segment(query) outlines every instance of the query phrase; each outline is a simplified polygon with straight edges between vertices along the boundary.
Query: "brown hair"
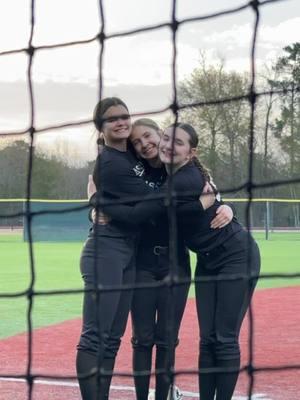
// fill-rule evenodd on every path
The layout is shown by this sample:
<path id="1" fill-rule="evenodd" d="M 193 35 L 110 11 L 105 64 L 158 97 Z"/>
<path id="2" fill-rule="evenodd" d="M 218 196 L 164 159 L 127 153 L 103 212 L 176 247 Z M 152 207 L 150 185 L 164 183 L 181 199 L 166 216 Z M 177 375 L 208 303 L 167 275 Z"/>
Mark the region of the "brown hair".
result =
<path id="1" fill-rule="evenodd" d="M 173 127 L 183 129 L 189 136 L 189 142 L 191 146 L 191 148 L 197 148 L 199 141 L 198 135 L 195 129 L 190 124 L 178 122 L 171 125 L 167 128 L 171 128 Z M 199 169 L 205 181 L 211 183 L 211 178 L 209 170 L 204 166 L 196 156 L 194 156 L 192 160 L 194 163 Z"/>
<path id="2" fill-rule="evenodd" d="M 93 119 L 93 121 L 98 131 L 101 132 L 103 124 L 105 121 L 103 118 L 103 116 L 108 109 L 113 106 L 117 106 L 120 105 L 126 108 L 127 111 L 129 112 L 127 105 L 120 99 L 116 97 L 108 97 L 99 101 L 96 106 L 94 110 Z"/>

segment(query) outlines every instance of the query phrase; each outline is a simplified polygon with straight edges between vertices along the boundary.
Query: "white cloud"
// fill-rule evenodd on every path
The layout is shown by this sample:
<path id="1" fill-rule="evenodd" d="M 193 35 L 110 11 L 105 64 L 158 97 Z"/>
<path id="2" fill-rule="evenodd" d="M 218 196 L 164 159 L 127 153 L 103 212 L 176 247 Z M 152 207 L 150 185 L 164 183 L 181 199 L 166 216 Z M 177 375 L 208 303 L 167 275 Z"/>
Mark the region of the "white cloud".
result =
<path id="1" fill-rule="evenodd" d="M 30 30 L 30 23 L 29 11 L 30 11 L 28 2 L 17 0 L 12 0 L 9 2 L 0 2 L 6 4 L 0 6 L 0 51 L 4 51 L 14 49 L 22 48 L 26 46 L 29 38 Z"/>
<path id="2" fill-rule="evenodd" d="M 204 37 L 204 43 L 208 44 L 212 44 L 216 45 L 221 44 L 226 47 L 229 46 L 249 46 L 249 40 L 251 37 L 253 30 L 253 26 L 248 23 L 243 25 L 234 25 L 231 29 L 219 32 L 215 32 L 211 34 Z"/>
<path id="3" fill-rule="evenodd" d="M 202 45 L 200 41 L 199 46 L 205 49 L 205 53 L 209 52 L 209 56 L 207 57 L 207 61 L 213 63 L 218 62 L 219 58 L 224 58 L 226 62 L 225 67 L 228 69 L 234 69 L 240 71 L 245 70 L 249 70 L 250 64 L 250 53 L 253 31 L 253 25 L 248 23 L 241 25 L 233 25 L 232 28 L 222 31 L 214 32 L 210 34 L 203 35 L 200 29 L 194 29 L 190 31 L 202 39 Z M 296 32 L 298 32 L 300 24 L 300 17 L 296 17 L 282 22 L 274 26 L 262 24 L 259 29 L 257 43 L 256 64 L 258 68 L 265 63 L 275 59 L 279 56 L 283 47 L 294 42 L 298 39 Z"/>
<path id="4" fill-rule="evenodd" d="M 249 71 L 250 69 L 250 60 L 246 58 L 238 57 L 234 58 L 232 58 L 228 60 L 226 60 L 225 65 L 225 69 L 230 70 L 241 72 L 244 71 Z"/>
<path id="5" fill-rule="evenodd" d="M 260 30 L 259 36 L 259 40 L 263 42 L 263 45 L 267 45 L 272 44 L 277 47 L 296 42 L 299 38 L 300 16 L 292 19 L 287 20 L 275 26 L 263 26 Z"/>
<path id="6" fill-rule="evenodd" d="M 274 26 L 268 26 L 263 24 L 259 27 L 258 36 L 258 46 L 261 46 L 269 48 L 281 46 L 287 43 L 291 43 L 297 41 L 296 33 L 299 29 L 300 23 L 300 17 L 296 17 L 285 21 Z M 216 45 L 221 45 L 232 48 L 234 46 L 248 47 L 253 33 L 253 25 L 249 23 L 241 25 L 235 25 L 230 29 L 218 32 L 215 32 L 209 35 L 204 36 L 203 42 Z"/>
<path id="7" fill-rule="evenodd" d="M 170 103 L 172 92 L 171 85 L 172 75 L 172 45 L 170 29 L 166 28 L 161 30 L 120 38 L 111 39 L 105 42 L 104 65 L 104 95 L 118 95 L 126 100 L 133 112 L 159 109 L 166 107 Z M 36 53 L 33 60 L 33 76 L 35 85 L 36 115 L 37 126 L 45 126 L 49 124 L 89 117 L 97 97 L 98 62 L 100 49 L 97 42 L 87 45 L 51 50 L 44 50 Z M 249 11 L 230 18 L 223 18 L 182 25 L 178 32 L 177 76 L 178 80 L 188 77 L 194 68 L 199 65 L 200 51 L 205 51 L 206 64 L 216 64 L 224 57 L 226 70 L 250 71 L 250 49 L 253 30 L 253 14 Z M 52 0 L 36 2 L 36 23 L 34 35 L 34 45 L 50 44 L 89 38 L 97 34 L 100 28 L 98 0 Z M 296 8 L 297 2 L 289 1 L 289 5 L 264 7 L 258 36 L 256 64 L 259 69 L 267 60 L 275 60 L 280 54 L 283 47 L 299 39 L 300 18 Z M 19 85 L 17 81 L 26 81 L 28 57 L 25 53 L 11 56 L 0 57 L 0 81 L 8 84 L 9 89 L 6 96 L 2 96 L 2 113 L 0 123 L 0 130 L 24 129 L 29 122 L 28 92 L 16 87 L 14 92 L 12 88 Z M 106 32 L 110 33 L 163 22 L 170 20 L 171 2 L 159 0 L 104 0 Z M 27 47 L 30 31 L 30 2 L 22 0 L 3 1 L 0 5 L 0 51 Z M 240 0 L 223 0 L 218 2 L 193 0 L 179 0 L 177 5 L 178 19 L 190 16 L 203 14 L 240 4 Z M 82 152 L 86 151 L 85 158 L 90 158 L 89 153 L 94 143 L 92 136 L 93 126 L 85 126 L 78 129 L 67 129 L 38 136 L 38 142 L 50 142 L 62 135 L 69 140 L 83 143 Z M 78 85 L 80 92 L 72 90 L 72 85 Z M 58 86 L 53 88 L 53 83 Z"/>
<path id="8" fill-rule="evenodd" d="M 170 29 L 166 28 L 155 32 L 144 33 L 128 37 L 112 39 L 105 41 L 104 66 L 105 85 L 134 84 L 160 85 L 171 82 L 172 46 Z M 214 63 L 221 57 L 226 59 L 227 65 L 241 69 L 243 65 L 248 69 L 253 23 L 234 24 L 230 29 L 223 29 L 221 18 L 219 26 L 209 22 L 185 25 L 179 30 L 178 41 L 178 79 L 188 76 L 198 63 L 200 50 L 205 50 L 209 61 Z M 34 44 L 37 45 L 76 40 L 92 37 L 99 31 L 100 21 L 97 0 L 52 0 L 48 2 L 36 2 L 36 23 L 34 35 Z M 37 52 L 34 58 L 33 73 L 35 81 L 40 82 L 51 80 L 59 82 L 90 82 L 98 79 L 99 44 L 95 42 L 88 45 Z M 108 0 L 103 2 L 106 21 L 107 32 L 118 31 L 170 20 L 171 3 L 158 0 L 148 2 L 133 0 L 122 2 L 118 0 Z M 30 24 L 30 3 L 19 0 L 10 0 L 5 7 L 0 7 L 0 51 L 27 46 Z M 268 55 L 277 54 L 283 46 L 295 41 L 300 24 L 300 17 L 295 17 L 274 25 L 261 25 L 258 38 L 258 64 Z M 0 80 L 7 81 L 26 80 L 26 72 L 28 57 L 24 54 L 14 56 L 0 57 Z M 179 1 L 178 14 L 181 18 L 187 13 L 198 14 L 202 11 L 206 13 L 213 3 L 205 2 L 200 6 L 198 0 Z M 226 0 L 218 6 L 222 8 L 232 3 Z"/>

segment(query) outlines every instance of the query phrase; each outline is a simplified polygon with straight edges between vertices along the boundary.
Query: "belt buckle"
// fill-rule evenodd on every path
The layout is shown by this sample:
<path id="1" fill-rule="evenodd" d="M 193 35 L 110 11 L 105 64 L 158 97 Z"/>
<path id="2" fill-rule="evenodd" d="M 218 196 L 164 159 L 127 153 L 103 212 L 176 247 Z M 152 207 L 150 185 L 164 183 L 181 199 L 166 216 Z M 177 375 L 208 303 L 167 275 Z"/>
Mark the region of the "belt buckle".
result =
<path id="1" fill-rule="evenodd" d="M 159 256 L 160 254 L 160 246 L 154 246 L 153 251 L 154 255 Z"/>
<path id="2" fill-rule="evenodd" d="M 167 247 L 165 246 L 154 246 L 153 251 L 154 255 L 158 256 L 163 254 L 167 254 Z"/>

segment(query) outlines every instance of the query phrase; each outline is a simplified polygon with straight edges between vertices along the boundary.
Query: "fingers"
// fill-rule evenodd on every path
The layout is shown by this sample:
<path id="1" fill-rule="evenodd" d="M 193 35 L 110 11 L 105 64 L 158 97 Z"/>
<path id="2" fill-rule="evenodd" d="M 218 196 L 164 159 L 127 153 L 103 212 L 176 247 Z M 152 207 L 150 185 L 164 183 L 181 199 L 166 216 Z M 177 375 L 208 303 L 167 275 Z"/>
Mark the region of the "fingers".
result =
<path id="1" fill-rule="evenodd" d="M 209 193 L 209 184 L 207 181 L 202 191 L 202 193 Z"/>
<path id="2" fill-rule="evenodd" d="M 93 180 L 93 176 L 92 175 L 88 175 L 87 193 L 87 195 L 88 198 L 89 200 L 96 191 L 96 187 L 95 184 Z"/>
<path id="3" fill-rule="evenodd" d="M 209 182 L 206 182 L 204 187 L 202 193 L 213 193 L 213 190 Z"/>
<path id="4" fill-rule="evenodd" d="M 231 208 L 227 205 L 222 205 L 216 210 L 216 214 L 215 218 L 211 221 L 211 228 L 215 229 L 220 228 L 222 228 L 231 222 L 233 218 L 233 212 Z"/>
<path id="5" fill-rule="evenodd" d="M 232 216 L 231 214 L 223 210 L 219 207 L 216 212 L 219 215 L 216 215 L 214 219 L 211 222 L 211 228 L 215 229 L 224 227 L 231 222 L 232 218 Z"/>
<path id="6" fill-rule="evenodd" d="M 109 217 L 104 214 L 100 212 L 97 213 L 95 209 L 93 209 L 91 216 L 93 223 L 95 223 L 101 225 L 107 225 L 110 221 L 110 217 Z"/>
<path id="7" fill-rule="evenodd" d="M 219 229 L 224 227 L 231 221 L 226 217 L 218 215 L 211 221 L 211 225 L 210 225 L 212 229 Z"/>

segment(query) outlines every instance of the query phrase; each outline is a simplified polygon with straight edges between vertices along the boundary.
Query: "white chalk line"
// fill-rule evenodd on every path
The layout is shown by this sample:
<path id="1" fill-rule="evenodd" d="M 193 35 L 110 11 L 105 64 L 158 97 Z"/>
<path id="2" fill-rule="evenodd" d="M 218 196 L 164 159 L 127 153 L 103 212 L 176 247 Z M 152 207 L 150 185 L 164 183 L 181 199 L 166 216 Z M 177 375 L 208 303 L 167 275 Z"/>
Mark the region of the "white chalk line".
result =
<path id="1" fill-rule="evenodd" d="M 78 383 L 65 380 L 51 380 L 35 379 L 34 384 L 53 386 L 68 387 L 78 387 Z M 134 387 L 130 386 L 115 385 L 111 385 L 111 390 L 122 391 L 128 391 L 133 392 L 135 391 Z M 1 377 L 0 381 L 6 382 L 23 383 L 27 382 L 24 378 L 5 378 Z M 259 394 L 253 394 L 251 398 L 253 400 L 273 400 L 264 394 L 257 393 Z M 199 398 L 199 393 L 181 390 L 183 396 L 194 398 Z M 248 396 L 234 396 L 232 400 L 248 400 Z"/>

